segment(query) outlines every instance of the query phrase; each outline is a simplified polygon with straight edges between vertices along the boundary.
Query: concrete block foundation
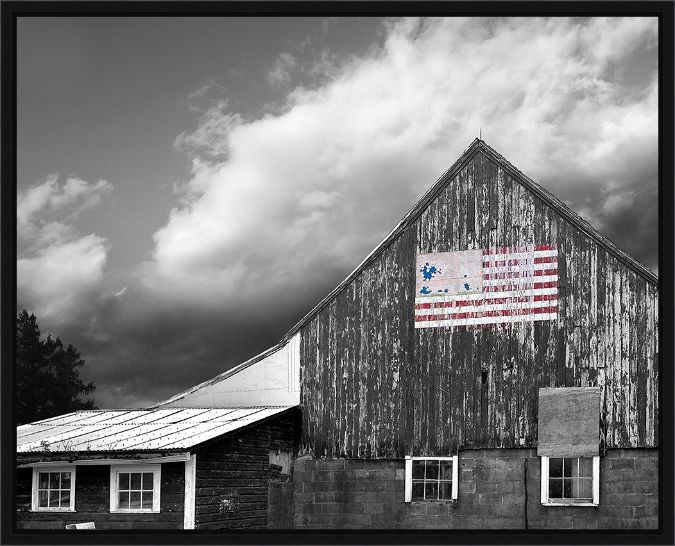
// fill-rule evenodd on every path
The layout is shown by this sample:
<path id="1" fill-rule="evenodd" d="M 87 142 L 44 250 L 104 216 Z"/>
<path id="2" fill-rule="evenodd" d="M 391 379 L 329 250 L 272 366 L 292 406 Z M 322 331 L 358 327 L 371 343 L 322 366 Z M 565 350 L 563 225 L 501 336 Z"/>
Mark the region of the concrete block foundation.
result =
<path id="1" fill-rule="evenodd" d="M 314 459 L 306 457 L 295 460 L 293 476 L 293 527 L 298 528 L 331 529 L 565 529 L 656 529 L 658 525 L 658 453 L 656 449 L 611 449 L 600 460 L 600 505 L 596 507 L 543 506 L 540 501 L 540 460 L 534 449 L 492 449 L 459 451 L 458 502 L 436 501 L 404 502 L 404 460 Z"/>

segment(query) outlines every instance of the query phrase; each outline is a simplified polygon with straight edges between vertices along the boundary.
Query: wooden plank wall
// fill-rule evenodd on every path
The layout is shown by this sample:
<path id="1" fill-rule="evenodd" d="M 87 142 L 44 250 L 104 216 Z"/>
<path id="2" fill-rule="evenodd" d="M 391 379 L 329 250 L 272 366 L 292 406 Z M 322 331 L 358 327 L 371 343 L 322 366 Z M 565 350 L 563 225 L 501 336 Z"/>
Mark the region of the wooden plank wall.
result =
<path id="1" fill-rule="evenodd" d="M 407 454 L 445 455 L 460 447 L 535 447 L 537 431 L 537 395 L 539 387 L 601 386 L 606 448 L 657 447 L 657 331 L 658 289 L 569 222 L 489 158 L 479 151 L 410 227 L 337 295 L 335 299 L 302 327 L 301 349 L 303 426 L 303 449 L 317 456 L 366 457 L 400 457 Z M 416 254 L 532 244 L 557 243 L 559 252 L 559 319 L 474 328 L 460 327 L 413 329 Z"/>
<path id="2" fill-rule="evenodd" d="M 32 469 L 17 469 L 17 527 L 21 529 L 65 529 L 65 525 L 70 523 L 95 522 L 96 529 L 125 530 L 150 529 L 183 529 L 184 481 L 184 462 L 162 464 L 161 473 L 160 502 L 160 513 L 110 513 L 110 465 L 77 467 L 76 475 L 75 512 L 30 512 L 31 496 Z"/>
<path id="3" fill-rule="evenodd" d="M 270 450 L 293 451 L 297 444 L 296 437 L 297 431 L 296 416 L 287 414 L 273 420 L 268 423 L 253 427 L 239 434 L 206 445 L 196 451 L 195 529 L 265 528 L 268 523 L 268 488 L 270 476 L 270 465 L 269 458 Z"/>

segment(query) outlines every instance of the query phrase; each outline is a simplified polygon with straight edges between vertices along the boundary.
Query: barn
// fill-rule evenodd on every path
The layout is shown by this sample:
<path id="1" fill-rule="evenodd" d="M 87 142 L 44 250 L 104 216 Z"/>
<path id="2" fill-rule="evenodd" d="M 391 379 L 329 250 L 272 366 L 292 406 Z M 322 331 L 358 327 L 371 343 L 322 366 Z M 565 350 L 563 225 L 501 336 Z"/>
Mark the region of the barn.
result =
<path id="1" fill-rule="evenodd" d="M 259 526 L 284 526 L 300 529 L 641 529 L 658 527 L 659 400 L 658 279 L 653 273 L 618 248 L 560 201 L 518 170 L 483 141 L 477 138 L 372 253 L 272 348 L 233 369 L 143 411 L 228 411 L 275 407 L 285 422 L 272 428 L 275 416 L 225 434 L 218 441 L 173 449 L 196 460 L 213 461 L 209 446 L 222 446 L 222 461 L 237 456 L 236 434 L 260 432 L 259 476 L 238 467 L 239 477 L 195 478 L 193 488 L 208 490 L 214 507 L 202 509 L 188 494 L 188 479 L 176 471 L 175 488 L 183 483 L 184 501 L 171 501 L 181 515 L 169 522 L 170 508 L 121 520 L 103 498 L 89 503 L 103 521 L 158 527 L 191 522 L 188 514 L 196 512 L 194 526 L 237 527 L 254 510 L 227 502 L 254 478 L 261 482 Z M 51 464 L 42 452 L 32 463 L 33 504 L 40 489 L 39 464 Z M 33 506 L 24 516 L 27 527 L 50 519 Z M 272 476 L 280 466 L 288 473 L 281 487 Z M 76 461 L 78 484 L 91 471 Z M 25 477 L 26 507 L 30 481 L 24 468 Z M 190 461 L 164 463 L 183 465 L 186 477 Z M 134 462 L 143 454 L 130 448 Z M 146 455 L 156 464 L 159 452 Z M 200 520 L 200 513 L 219 515 Z"/>

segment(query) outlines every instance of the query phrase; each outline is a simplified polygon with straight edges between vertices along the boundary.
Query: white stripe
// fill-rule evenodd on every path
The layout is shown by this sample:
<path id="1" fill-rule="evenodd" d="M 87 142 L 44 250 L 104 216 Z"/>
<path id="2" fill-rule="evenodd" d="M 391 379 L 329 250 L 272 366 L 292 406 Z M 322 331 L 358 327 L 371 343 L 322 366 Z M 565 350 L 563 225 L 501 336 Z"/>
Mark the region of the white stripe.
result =
<path id="1" fill-rule="evenodd" d="M 536 264 L 505 266 L 487 267 L 483 265 L 483 274 L 505 273 L 510 272 L 525 272 L 542 271 L 550 269 L 557 269 L 557 263 L 547 263 L 545 264 Z"/>
<path id="2" fill-rule="evenodd" d="M 524 259 L 529 258 L 558 256 L 558 250 L 539 250 L 541 251 L 525 252 L 520 252 L 496 254 L 483 255 L 483 262 L 492 262 L 500 260 Z"/>
<path id="3" fill-rule="evenodd" d="M 415 328 L 424 328 L 450 326 L 466 326 L 486 324 L 508 323 L 529 321 L 534 322 L 534 321 L 555 320 L 557 317 L 557 313 L 543 313 L 541 314 L 522 315 L 516 316 L 488 317 L 457 319 L 451 319 L 435 321 L 425 321 L 415 322 Z"/>
<path id="4" fill-rule="evenodd" d="M 483 280 L 483 286 L 490 286 L 520 284 L 525 284 L 539 282 L 545 282 L 558 281 L 558 275 L 543 275 L 539 276 L 518 277 L 503 279 L 493 279 Z"/>
<path id="5" fill-rule="evenodd" d="M 554 306 L 558 304 L 557 298 L 556 300 L 529 302 L 522 302 L 507 304 L 499 304 L 472 306 L 444 307 L 440 307 L 428 309 L 415 309 L 415 316 L 419 316 L 441 314 L 452 314 L 469 312 L 474 313 L 503 310 L 512 311 L 527 309 L 535 309 Z"/>
<path id="6" fill-rule="evenodd" d="M 544 288 L 510 291 L 483 293 L 456 294 L 440 296 L 416 297 L 415 304 L 430 303 L 471 300 L 482 300 L 488 297 L 492 298 L 497 297 L 520 297 L 524 295 L 546 295 L 557 294 L 558 291 L 556 287 Z"/>

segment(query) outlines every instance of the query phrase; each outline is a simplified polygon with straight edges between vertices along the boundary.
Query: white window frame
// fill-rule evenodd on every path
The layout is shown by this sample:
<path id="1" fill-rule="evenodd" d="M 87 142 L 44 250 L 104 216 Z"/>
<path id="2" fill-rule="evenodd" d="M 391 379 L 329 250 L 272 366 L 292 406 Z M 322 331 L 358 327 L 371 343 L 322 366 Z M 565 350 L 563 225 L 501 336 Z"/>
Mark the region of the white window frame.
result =
<path id="1" fill-rule="evenodd" d="M 75 512 L 75 490 L 76 470 L 76 466 L 42 466 L 33 468 L 32 481 L 32 493 L 31 510 L 34 512 Z M 39 475 L 41 473 L 60 472 L 68 472 L 71 474 L 70 485 L 70 503 L 68 507 L 38 507 Z"/>
<path id="2" fill-rule="evenodd" d="M 160 513 L 160 506 L 161 464 L 146 464 L 138 465 L 121 464 L 119 465 L 110 465 L 110 513 Z M 118 508 L 119 480 L 118 475 L 121 473 L 149 473 L 153 472 L 153 505 L 151 509 L 145 508 Z"/>
<path id="3" fill-rule="evenodd" d="M 591 502 L 587 502 L 570 500 L 569 502 L 551 502 L 549 498 L 549 460 L 551 457 L 548 456 L 541 456 L 541 504 L 545 506 L 580 506 L 595 507 L 599 505 L 600 456 L 592 456 L 593 471 L 593 482 L 592 486 L 593 494 L 593 498 Z M 573 456 L 567 457 L 552 457 L 552 458 L 577 458 Z"/>
<path id="4" fill-rule="evenodd" d="M 451 499 L 434 499 L 415 501 L 416 502 L 456 502 L 458 495 L 458 455 L 446 457 L 419 457 L 405 456 L 405 502 L 408 503 L 412 502 L 412 465 L 413 461 L 429 460 L 436 461 L 452 461 L 452 486 Z"/>

